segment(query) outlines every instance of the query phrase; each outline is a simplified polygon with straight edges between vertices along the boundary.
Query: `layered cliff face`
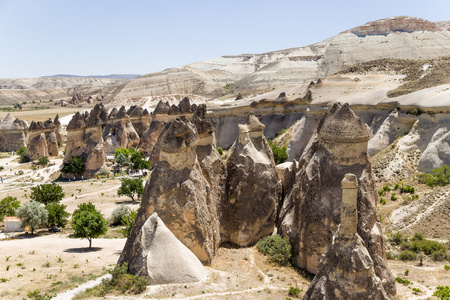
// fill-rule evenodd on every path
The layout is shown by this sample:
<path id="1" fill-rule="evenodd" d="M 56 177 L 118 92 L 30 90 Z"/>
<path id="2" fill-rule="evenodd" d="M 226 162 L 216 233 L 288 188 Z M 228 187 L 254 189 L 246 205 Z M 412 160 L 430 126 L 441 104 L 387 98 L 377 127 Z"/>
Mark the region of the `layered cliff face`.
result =
<path id="1" fill-rule="evenodd" d="M 227 198 L 220 207 L 222 217 L 220 222 L 222 241 L 231 243 L 241 246 L 247 246 L 255 243 L 260 239 L 272 233 L 277 215 L 278 205 L 281 201 L 282 185 L 275 166 L 272 152 L 263 135 L 264 125 L 254 116 L 250 114 L 245 125 L 239 125 L 239 138 L 232 147 L 230 156 L 227 162 L 228 175 L 226 185 Z"/>
<path id="2" fill-rule="evenodd" d="M 363 240 L 373 261 L 376 274 L 382 280 L 384 288 L 388 294 L 395 294 L 395 285 L 385 263 L 384 242 L 380 225 L 377 219 L 376 202 L 377 198 L 375 182 L 367 152 L 367 147 L 369 136 L 366 126 L 354 113 L 350 108 L 348 104 L 342 105 L 335 103 L 326 113 L 319 123 L 317 131 L 317 137 L 308 150 L 303 154 L 297 167 L 293 167 L 295 181 L 292 187 L 288 187 L 285 193 L 286 197 L 280 213 L 278 228 L 279 232 L 289 237 L 293 246 L 295 259 L 298 266 L 316 274 L 319 262 L 332 240 L 332 236 L 341 221 L 340 209 L 342 201 L 340 190 L 341 181 L 345 174 L 352 173 L 356 175 L 360 184 L 358 192 L 358 220 L 357 231 Z"/>
<path id="3" fill-rule="evenodd" d="M 199 258 L 204 264 L 211 264 L 217 248 L 220 238 L 217 228 L 217 216 L 211 214 L 211 191 L 211 187 L 203 175 L 202 169 L 197 158 L 196 147 L 199 141 L 198 133 L 195 125 L 182 116 L 172 122 L 160 141 L 161 145 L 160 159 L 156 165 L 146 185 L 141 206 L 129 237 L 126 244 L 120 261 L 127 261 L 133 256 L 135 251 L 133 244 L 144 223 L 153 212 L 157 212 L 160 217 L 177 238 Z"/>
<path id="4" fill-rule="evenodd" d="M 23 146 L 27 147 L 28 137 L 28 124 L 24 121 L 15 118 L 9 113 L 4 119 L 0 121 L 0 151 L 15 151 L 19 150 Z"/>
<path id="5" fill-rule="evenodd" d="M 86 178 L 91 178 L 102 168 L 106 160 L 106 151 L 104 141 L 102 135 L 102 126 L 106 123 L 107 113 L 102 104 L 97 104 L 90 113 L 80 114 L 78 111 L 72 118 L 67 127 L 67 141 L 64 162 L 68 162 L 71 157 L 76 156 L 81 156 L 85 165 L 85 173 L 77 175 Z M 68 178 L 72 178 L 74 174 L 67 174 L 63 173 L 62 176 Z"/>

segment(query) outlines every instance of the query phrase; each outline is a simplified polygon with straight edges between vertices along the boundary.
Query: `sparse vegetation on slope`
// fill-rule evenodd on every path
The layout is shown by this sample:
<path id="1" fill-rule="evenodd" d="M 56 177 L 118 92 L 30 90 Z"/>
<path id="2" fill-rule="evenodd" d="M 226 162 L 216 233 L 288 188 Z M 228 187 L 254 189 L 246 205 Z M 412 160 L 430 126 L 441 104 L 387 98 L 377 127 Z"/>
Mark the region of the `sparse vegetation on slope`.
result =
<path id="1" fill-rule="evenodd" d="M 397 88 L 388 92 L 388 97 L 392 98 L 424 89 L 450 83 L 450 56 L 444 56 L 439 58 L 423 60 L 401 59 L 380 59 L 345 67 L 335 74 L 347 74 L 352 73 L 356 74 L 375 73 L 387 73 L 392 74 L 405 75 L 404 83 Z"/>

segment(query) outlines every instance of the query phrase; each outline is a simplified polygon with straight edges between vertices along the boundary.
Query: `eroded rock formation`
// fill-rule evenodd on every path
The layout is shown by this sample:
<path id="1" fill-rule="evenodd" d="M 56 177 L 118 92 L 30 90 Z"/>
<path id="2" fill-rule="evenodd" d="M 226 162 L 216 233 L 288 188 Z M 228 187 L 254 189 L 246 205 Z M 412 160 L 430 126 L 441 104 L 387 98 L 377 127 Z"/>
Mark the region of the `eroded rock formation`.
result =
<path id="1" fill-rule="evenodd" d="M 105 142 L 107 154 L 113 154 L 117 148 L 137 148 L 139 144 L 140 138 L 133 125 L 130 118 L 127 114 L 125 106 L 122 106 L 119 110 L 113 109 L 110 113 L 107 119 L 106 125 L 103 131 L 102 136 Z"/>
<path id="2" fill-rule="evenodd" d="M 85 165 L 85 172 L 78 175 L 87 178 L 93 177 L 103 166 L 106 160 L 105 144 L 102 135 L 102 126 L 106 121 L 107 113 L 102 104 L 96 104 L 92 111 L 89 113 L 82 114 L 78 112 L 72 118 L 67 127 L 67 141 L 64 162 L 68 162 L 71 157 L 76 156 L 81 156 Z M 73 174 L 63 174 L 63 177 L 73 178 Z"/>
<path id="3" fill-rule="evenodd" d="M 46 120 L 44 123 L 40 122 L 36 122 L 32 121 L 28 130 L 29 134 L 29 139 L 27 149 L 27 155 L 31 160 L 37 159 L 44 156 L 57 156 L 58 154 L 58 137 L 61 138 L 59 134 L 59 125 L 58 116 L 54 120 L 58 122 L 58 126 L 50 119 Z"/>
<path id="4" fill-rule="evenodd" d="M 119 259 L 119 265 L 126 261 L 128 264 L 129 272 L 138 276 L 144 276 L 148 278 L 150 284 L 160 284 L 183 283 L 201 281 L 208 273 L 197 257 L 182 243 L 177 238 L 165 225 L 155 212 L 145 221 L 131 246 L 135 252 L 130 256 L 128 251 L 123 251 Z"/>
<path id="5" fill-rule="evenodd" d="M 208 206 L 211 202 L 211 187 L 203 175 L 202 169 L 197 158 L 196 147 L 199 141 L 198 133 L 195 125 L 183 117 L 178 117 L 171 124 L 160 141 L 161 145 L 160 159 L 156 165 L 146 185 L 141 206 L 120 260 L 129 261 L 136 251 L 134 241 L 139 234 L 144 223 L 153 212 L 157 212 L 166 225 L 181 242 L 187 247 L 205 264 L 210 264 L 216 251 L 220 238 L 219 233 L 215 229 L 217 221 Z"/>
<path id="6" fill-rule="evenodd" d="M 358 218 L 357 200 L 358 188 L 357 177 L 353 174 L 346 174 L 342 182 L 342 190 L 341 223 L 338 227 L 327 250 L 318 267 L 318 271 L 315 277 L 303 298 L 304 299 L 352 299 L 356 300 L 363 299 L 390 299 L 387 294 L 380 279 L 376 274 L 374 267 L 374 263 L 364 241 L 357 232 Z M 391 283 L 395 285 L 395 281 Z"/>
<path id="7" fill-rule="evenodd" d="M 8 115 L 4 119 L 0 121 L 0 151 L 15 151 L 19 150 L 23 146 L 27 147 L 28 137 L 28 126 L 27 122 L 13 117 L 9 112 Z"/>
<path id="8" fill-rule="evenodd" d="M 325 113 L 318 126 L 318 136 L 307 151 L 303 154 L 297 167 L 293 167 L 295 182 L 291 188 L 285 192 L 286 196 L 279 217 L 278 229 L 281 234 L 289 237 L 292 243 L 296 264 L 314 274 L 318 273 L 318 265 L 321 257 L 325 252 L 332 240 L 333 233 L 341 222 L 341 216 L 340 209 L 342 201 L 340 190 L 341 180 L 347 172 L 355 174 L 360 184 L 358 192 L 358 221 L 357 232 L 363 240 L 373 262 L 376 274 L 382 281 L 384 288 L 389 295 L 395 295 L 395 285 L 385 262 L 384 240 L 377 216 L 376 206 L 377 196 L 375 182 L 367 152 L 367 147 L 369 136 L 366 126 L 354 113 L 347 104 L 343 105 L 336 103 Z"/>
<path id="9" fill-rule="evenodd" d="M 227 200 L 222 202 L 221 211 L 222 215 L 221 224 L 221 230 L 222 240 L 241 246 L 247 246 L 253 244 L 263 237 L 269 235 L 273 232 L 279 203 L 281 199 L 282 188 L 280 179 L 276 170 L 272 152 L 263 135 L 264 126 L 254 115 L 249 115 L 245 125 L 239 125 L 239 137 L 232 146 L 230 157 L 227 162 L 228 176 L 226 186 Z"/>

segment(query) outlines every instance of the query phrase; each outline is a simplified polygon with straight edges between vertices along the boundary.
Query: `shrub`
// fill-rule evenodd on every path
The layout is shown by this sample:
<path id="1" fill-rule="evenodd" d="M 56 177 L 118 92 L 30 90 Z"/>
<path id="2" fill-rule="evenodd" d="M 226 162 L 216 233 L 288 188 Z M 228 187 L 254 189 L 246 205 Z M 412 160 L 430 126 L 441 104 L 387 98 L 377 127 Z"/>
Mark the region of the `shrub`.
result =
<path id="1" fill-rule="evenodd" d="M 425 236 L 421 233 L 415 233 L 413 237 L 412 238 L 413 241 L 421 241 L 425 239 Z"/>
<path id="2" fill-rule="evenodd" d="M 444 186 L 450 183 L 450 167 L 446 165 L 442 167 L 437 169 L 433 169 L 431 174 L 424 173 L 419 175 L 419 180 L 427 185 L 431 187 L 438 186 Z"/>
<path id="3" fill-rule="evenodd" d="M 217 152 L 218 150 L 219 155 L 223 156 L 221 155 L 223 155 L 223 151 L 222 147 L 216 147 Z"/>
<path id="4" fill-rule="evenodd" d="M 389 235 L 389 240 L 392 244 L 399 245 L 405 241 L 407 241 L 407 237 L 402 234 L 403 233 L 397 232 Z"/>
<path id="5" fill-rule="evenodd" d="M 49 162 L 50 162 L 48 157 L 46 156 L 42 156 L 44 157 L 40 157 L 38 160 L 38 164 L 42 166 L 45 166 L 49 164 Z"/>
<path id="6" fill-rule="evenodd" d="M 407 185 L 403 185 L 403 182 L 400 187 L 400 193 L 407 193 L 414 194 L 415 190 L 415 188 L 411 186 Z"/>
<path id="7" fill-rule="evenodd" d="M 124 224 L 124 217 L 125 217 L 130 213 L 130 209 L 126 206 L 122 204 L 114 209 L 114 210 L 111 217 L 110 224 L 115 226 L 116 225 L 120 225 Z"/>
<path id="8" fill-rule="evenodd" d="M 286 161 L 288 157 L 287 152 L 287 146 L 280 147 L 277 143 L 267 139 L 267 141 L 272 151 L 274 158 L 276 164 L 280 164 Z"/>
<path id="9" fill-rule="evenodd" d="M 143 151 L 132 151 L 130 159 L 131 164 L 131 168 L 136 171 L 139 170 L 147 169 L 151 169 L 151 162 L 145 159 L 145 155 Z"/>
<path id="10" fill-rule="evenodd" d="M 5 216 L 15 216 L 16 212 L 14 211 L 20 206 L 20 202 L 18 201 L 16 197 L 8 196 L 7 196 L 0 201 L 0 222 L 3 221 Z"/>
<path id="11" fill-rule="evenodd" d="M 81 156 L 74 156 L 70 158 L 66 164 L 65 162 L 61 171 L 64 173 L 79 174 L 84 173 L 85 169 L 85 165 Z"/>
<path id="12" fill-rule="evenodd" d="M 298 296 L 296 295 L 300 294 L 301 290 L 297 287 L 295 287 L 291 286 L 289 289 L 288 295 L 291 296 Z"/>
<path id="13" fill-rule="evenodd" d="M 265 255 L 269 256 L 268 260 L 282 265 L 288 265 L 292 255 L 291 252 L 291 246 L 288 237 L 282 238 L 280 235 L 276 234 L 274 235 L 268 236 L 258 241 L 256 245 L 259 251 Z"/>
<path id="14" fill-rule="evenodd" d="M 449 286 L 438 286 L 437 285 L 436 290 L 433 294 L 433 296 L 435 296 L 442 300 L 449 300 L 450 298 L 450 290 Z"/>
<path id="15" fill-rule="evenodd" d="M 78 209 L 73 212 L 72 223 L 72 227 L 74 231 L 74 237 L 79 238 L 84 238 L 88 239 L 89 243 L 89 248 L 91 248 L 92 243 L 92 239 L 99 237 L 107 232 L 107 222 L 104 218 L 102 214 L 97 210 L 93 204 L 89 202 L 78 205 Z"/>
<path id="16" fill-rule="evenodd" d="M 410 250 L 416 252 L 424 252 L 426 255 L 430 255 L 435 252 L 444 251 L 445 254 L 446 249 L 445 245 L 435 241 L 425 240 L 414 240 L 416 241 L 412 241 L 409 247 Z"/>
<path id="17" fill-rule="evenodd" d="M 24 204 L 16 210 L 17 217 L 21 218 L 21 225 L 24 229 L 27 225 L 30 227 L 32 236 L 34 233 L 34 229 L 46 224 L 48 219 L 48 211 L 43 207 L 42 207 L 40 203 L 35 201 L 31 201 Z"/>
<path id="18" fill-rule="evenodd" d="M 385 205 L 386 204 L 386 200 L 382 198 L 380 198 L 379 201 L 382 205 Z"/>
<path id="19" fill-rule="evenodd" d="M 19 150 L 16 152 L 19 156 L 20 157 L 19 161 L 22 162 L 29 162 L 30 160 L 30 159 L 26 154 L 26 148 L 25 146 L 21 146 Z"/>
<path id="20" fill-rule="evenodd" d="M 400 252 L 398 256 L 399 259 L 403 261 L 408 261 L 415 260 L 417 256 L 417 254 L 408 250 L 403 250 L 405 251 Z"/>
<path id="21" fill-rule="evenodd" d="M 126 226 L 121 231 L 125 238 L 129 236 L 134 223 L 137 216 L 138 211 L 136 210 L 130 210 L 129 214 L 122 217 L 122 223 Z"/>
<path id="22" fill-rule="evenodd" d="M 395 278 L 396 282 L 400 283 L 406 286 L 412 283 L 407 279 L 401 277 L 397 277 Z"/>
<path id="23" fill-rule="evenodd" d="M 415 294 L 423 292 L 419 289 L 417 288 L 416 288 L 412 288 L 412 289 Z"/>
<path id="24" fill-rule="evenodd" d="M 444 268 L 446 270 L 450 270 L 450 266 L 449 265 L 445 265 Z"/>
<path id="25" fill-rule="evenodd" d="M 446 250 L 440 250 L 432 253 L 432 257 L 434 261 L 442 261 L 446 260 L 450 261 L 450 254 L 448 254 L 444 251 Z"/>
<path id="26" fill-rule="evenodd" d="M 386 256 L 388 260 L 393 260 L 397 257 L 389 251 L 386 251 Z"/>
<path id="27" fill-rule="evenodd" d="M 390 199 L 394 201 L 398 199 L 396 196 L 396 193 L 392 193 L 390 197 Z"/>

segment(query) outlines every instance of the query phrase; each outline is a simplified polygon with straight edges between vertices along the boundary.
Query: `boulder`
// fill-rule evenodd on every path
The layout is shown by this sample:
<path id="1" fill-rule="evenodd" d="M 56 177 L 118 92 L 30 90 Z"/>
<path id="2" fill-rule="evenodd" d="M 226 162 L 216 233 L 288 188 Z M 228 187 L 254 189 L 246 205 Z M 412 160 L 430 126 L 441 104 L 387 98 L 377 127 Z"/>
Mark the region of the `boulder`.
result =
<path id="1" fill-rule="evenodd" d="M 311 283 L 303 299 L 352 299 L 356 300 L 363 299 L 383 299 L 388 300 L 389 298 L 380 279 L 376 274 L 374 267 L 374 263 L 364 241 L 357 232 L 358 216 L 357 203 L 358 183 L 355 174 L 346 174 L 342 182 L 342 194 L 341 223 L 338 227 L 326 252 L 319 265 L 317 274 Z"/>
<path id="2" fill-rule="evenodd" d="M 178 117 L 170 124 L 169 128 L 160 142 L 161 146 L 160 159 L 156 165 L 146 185 L 138 215 L 124 249 L 123 259 L 128 260 L 136 250 L 133 245 L 134 241 L 140 232 L 143 225 L 149 216 L 156 211 L 167 226 L 180 241 L 188 248 L 205 264 L 211 264 L 212 260 L 217 248 L 219 236 L 212 225 L 218 223 L 211 214 L 208 205 L 211 201 L 211 188 L 204 176 L 198 160 L 195 148 L 199 141 L 198 133 L 194 124 L 182 117 Z"/>
<path id="3" fill-rule="evenodd" d="M 232 146 L 230 156 L 227 162 L 228 175 L 226 185 L 227 200 L 222 202 L 221 209 L 222 218 L 220 222 L 222 240 L 241 246 L 246 246 L 256 243 L 259 239 L 273 233 L 277 212 L 278 205 L 281 199 L 282 188 L 281 181 L 276 169 L 272 152 L 263 135 L 264 126 L 254 115 L 249 115 L 246 124 L 239 125 L 239 137 Z"/>
<path id="4" fill-rule="evenodd" d="M 119 264 L 126 262 L 128 263 L 128 271 L 132 274 L 139 276 L 144 276 L 148 279 L 150 284 L 167 284 L 196 282 L 201 280 L 207 276 L 207 271 L 195 255 L 184 245 L 183 245 L 158 216 L 155 211 L 143 224 L 139 233 L 133 241 L 132 248 L 136 250 L 129 256 L 127 256 L 128 252 L 124 249 L 119 259 Z"/>
<path id="5" fill-rule="evenodd" d="M 396 291 L 392 275 L 386 267 L 385 260 L 384 241 L 376 210 L 377 192 L 375 182 L 367 152 L 367 147 L 369 136 L 366 125 L 354 113 L 348 104 L 335 103 L 328 110 L 320 121 L 317 130 L 317 137 L 308 150 L 303 154 L 295 171 L 295 182 L 291 189 L 286 191 L 286 197 L 279 215 L 278 232 L 283 235 L 289 237 L 293 248 L 294 259 L 297 266 L 307 269 L 311 273 L 317 274 L 320 259 L 326 251 L 332 240 L 333 235 L 341 221 L 341 181 L 345 174 L 350 173 L 355 174 L 360 184 L 357 195 L 358 217 L 357 232 L 364 242 L 374 263 L 376 275 L 382 280 L 385 291 L 390 295 L 395 295 Z"/>

